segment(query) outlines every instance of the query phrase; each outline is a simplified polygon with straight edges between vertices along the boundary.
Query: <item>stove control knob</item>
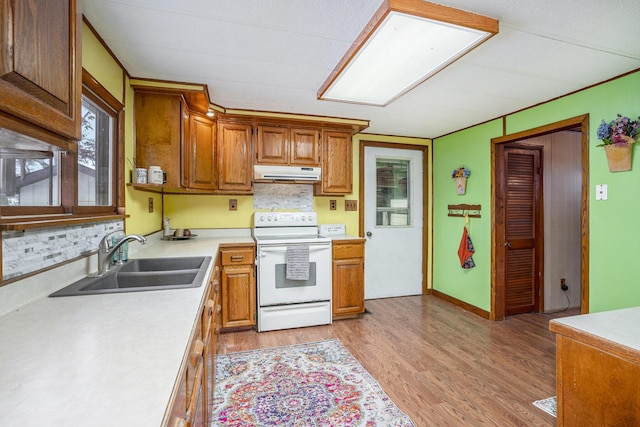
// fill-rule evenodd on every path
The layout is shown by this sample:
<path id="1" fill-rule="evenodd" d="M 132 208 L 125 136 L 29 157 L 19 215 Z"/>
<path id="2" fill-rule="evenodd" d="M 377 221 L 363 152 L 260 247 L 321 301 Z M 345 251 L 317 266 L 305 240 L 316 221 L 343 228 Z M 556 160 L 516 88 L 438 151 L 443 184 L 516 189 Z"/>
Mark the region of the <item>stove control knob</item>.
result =
<path id="1" fill-rule="evenodd" d="M 264 220 L 264 216 L 262 215 L 260 216 L 259 216 L 258 220 L 259 222 L 263 222 Z"/>
<path id="2" fill-rule="evenodd" d="M 276 222 L 278 221 L 278 217 L 276 215 L 274 218 L 275 223 Z"/>
<path id="3" fill-rule="evenodd" d="M 311 215 L 309 215 L 308 219 L 309 221 L 313 221 L 313 216 Z"/>
<path id="4" fill-rule="evenodd" d="M 272 219 L 272 216 L 268 216 L 267 219 L 269 221 L 273 220 Z"/>
<path id="5" fill-rule="evenodd" d="M 301 222 L 302 220 L 304 222 L 306 219 L 303 215 L 301 218 Z"/>

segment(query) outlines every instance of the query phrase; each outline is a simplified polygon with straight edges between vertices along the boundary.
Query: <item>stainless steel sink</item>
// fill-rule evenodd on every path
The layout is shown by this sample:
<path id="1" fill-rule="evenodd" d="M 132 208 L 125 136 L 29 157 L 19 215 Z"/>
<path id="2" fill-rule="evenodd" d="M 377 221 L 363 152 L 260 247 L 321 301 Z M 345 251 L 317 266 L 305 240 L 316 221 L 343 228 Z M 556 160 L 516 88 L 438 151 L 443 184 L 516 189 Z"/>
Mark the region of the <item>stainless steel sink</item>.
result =
<path id="1" fill-rule="evenodd" d="M 189 288 L 198 287 L 203 283 L 206 271 L 212 257 L 179 257 L 175 258 L 154 258 L 130 260 L 123 265 L 114 268 L 101 276 L 88 276 L 74 283 L 51 294 L 50 297 L 119 293 Z"/>

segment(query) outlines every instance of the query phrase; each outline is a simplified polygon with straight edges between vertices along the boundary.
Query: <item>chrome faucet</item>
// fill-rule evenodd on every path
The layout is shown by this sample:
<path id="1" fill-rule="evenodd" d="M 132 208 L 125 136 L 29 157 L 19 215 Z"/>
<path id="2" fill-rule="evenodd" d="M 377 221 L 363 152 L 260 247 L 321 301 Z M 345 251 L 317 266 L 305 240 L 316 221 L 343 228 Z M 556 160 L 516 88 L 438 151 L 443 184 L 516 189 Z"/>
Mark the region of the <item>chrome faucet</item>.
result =
<path id="1" fill-rule="evenodd" d="M 112 246 L 110 244 L 112 236 L 117 233 L 123 232 L 123 230 L 117 230 L 103 237 L 99 244 L 98 251 L 98 276 L 105 274 L 109 269 L 114 254 L 121 249 L 123 244 L 131 240 L 135 240 L 142 244 L 146 244 L 146 238 L 142 236 L 135 234 L 125 236 Z"/>

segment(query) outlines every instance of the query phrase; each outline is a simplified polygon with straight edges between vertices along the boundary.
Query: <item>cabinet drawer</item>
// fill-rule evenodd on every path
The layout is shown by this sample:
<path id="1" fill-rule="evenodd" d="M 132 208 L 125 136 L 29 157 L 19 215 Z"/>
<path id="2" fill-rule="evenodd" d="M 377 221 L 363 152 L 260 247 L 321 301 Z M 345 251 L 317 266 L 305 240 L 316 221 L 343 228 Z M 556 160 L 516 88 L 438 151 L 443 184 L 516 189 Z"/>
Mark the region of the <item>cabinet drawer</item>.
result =
<path id="1" fill-rule="evenodd" d="M 253 264 L 255 260 L 254 252 L 253 248 L 246 248 L 244 249 L 237 249 L 226 251 L 223 250 L 221 254 L 221 261 L 223 266 L 230 265 L 242 265 Z"/>
<path id="2" fill-rule="evenodd" d="M 364 242 L 354 242 L 352 243 L 334 243 L 333 248 L 333 259 L 339 259 L 360 258 L 364 257 Z"/>

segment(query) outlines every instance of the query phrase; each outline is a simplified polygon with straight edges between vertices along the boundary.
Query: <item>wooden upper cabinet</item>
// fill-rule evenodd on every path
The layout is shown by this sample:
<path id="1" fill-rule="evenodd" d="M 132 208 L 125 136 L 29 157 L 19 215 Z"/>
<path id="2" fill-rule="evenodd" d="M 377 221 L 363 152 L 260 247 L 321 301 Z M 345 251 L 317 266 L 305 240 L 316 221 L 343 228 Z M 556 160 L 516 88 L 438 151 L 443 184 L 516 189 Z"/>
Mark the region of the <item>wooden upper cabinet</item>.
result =
<path id="1" fill-rule="evenodd" d="M 291 128 L 290 153 L 290 162 L 292 165 L 313 166 L 320 166 L 320 130 L 315 129 L 297 128 Z"/>
<path id="2" fill-rule="evenodd" d="M 218 180 L 218 191 L 222 192 L 245 193 L 252 193 L 253 160 L 251 146 L 251 142 L 252 128 L 251 124 L 227 122 L 218 122 L 217 156 Z"/>
<path id="3" fill-rule="evenodd" d="M 216 187 L 216 165 L 215 161 L 216 149 L 216 122 L 202 115 L 192 113 L 189 126 L 190 136 L 187 146 L 187 152 L 184 157 L 189 160 L 187 161 L 188 173 L 188 180 L 187 187 L 197 189 L 207 189 L 214 190 Z"/>
<path id="4" fill-rule="evenodd" d="M 256 164 L 263 164 L 289 165 L 310 166 L 320 166 L 320 129 L 307 128 L 294 128 L 283 126 L 272 126 L 260 125 L 257 129 L 256 156 Z"/>
<path id="5" fill-rule="evenodd" d="M 182 172 L 182 152 L 187 130 L 185 125 L 188 121 L 189 112 L 182 96 L 178 94 L 172 94 L 141 91 L 135 91 L 135 117 L 136 157 L 137 167 L 147 168 L 151 166 L 160 166 L 167 175 L 166 188 L 179 188 L 184 178 Z"/>
<path id="6" fill-rule="evenodd" d="M 257 130 L 256 155 L 258 164 L 288 164 L 289 160 L 289 145 L 290 131 L 288 127 L 266 126 L 258 126 Z"/>
<path id="7" fill-rule="evenodd" d="M 314 184 L 314 195 L 343 195 L 352 193 L 352 170 L 353 166 L 352 159 L 352 135 L 348 132 L 325 130 L 323 133 L 323 143 L 322 182 Z"/>
<path id="8" fill-rule="evenodd" d="M 80 57 L 82 14 L 79 0 L 21 1 L 8 1 L 3 1 L 0 10 L 2 24 L 0 28 L 0 110 L 6 113 L 59 135 L 76 140 L 80 139 L 81 77 L 81 61 Z M 24 126 L 16 122 L 14 127 L 10 122 L 6 126 L 18 131 Z"/>

